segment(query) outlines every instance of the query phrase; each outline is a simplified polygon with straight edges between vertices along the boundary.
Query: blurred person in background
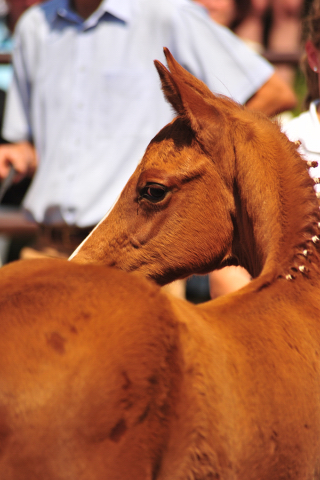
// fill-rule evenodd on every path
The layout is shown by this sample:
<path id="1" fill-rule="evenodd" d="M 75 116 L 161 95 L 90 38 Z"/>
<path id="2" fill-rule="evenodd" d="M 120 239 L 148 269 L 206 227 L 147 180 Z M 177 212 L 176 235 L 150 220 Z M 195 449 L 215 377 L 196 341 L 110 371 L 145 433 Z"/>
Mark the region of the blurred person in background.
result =
<path id="1" fill-rule="evenodd" d="M 237 28 L 245 19 L 249 13 L 251 8 L 251 0 L 193 0 L 197 3 L 205 8 L 212 19 L 216 22 L 229 28 L 235 32 Z"/>
<path id="2" fill-rule="evenodd" d="M 3 120 L 4 107 L 6 96 L 12 77 L 13 71 L 10 58 L 12 53 L 13 43 L 12 34 L 16 23 L 22 12 L 37 1 L 33 0 L 0 0 L 0 90 L 0 144 L 7 143 L 1 135 Z M 1 199 L 1 203 L 4 207 L 8 205 L 11 207 L 20 205 L 23 197 L 30 183 L 30 179 L 26 178 L 24 180 L 12 186 Z M 6 261 L 10 256 L 11 246 L 17 242 L 11 242 L 9 237 L 0 234 L 0 265 Z"/>
<path id="3" fill-rule="evenodd" d="M 195 0 L 207 9 L 212 19 L 223 25 L 228 26 L 248 44 L 252 48 L 262 54 L 266 48 L 277 54 L 295 54 L 299 51 L 301 36 L 301 18 L 303 6 L 303 0 Z M 291 64 L 285 63 L 279 63 L 276 68 L 278 74 L 287 82 L 292 86 L 295 74 L 295 68 Z M 269 22 L 267 19 L 269 13 Z"/>
<path id="4" fill-rule="evenodd" d="M 237 27 L 236 32 L 241 38 L 251 42 L 261 54 L 265 48 L 277 54 L 294 54 L 300 51 L 301 33 L 301 21 L 303 6 L 303 0 L 251 0 L 251 8 L 248 14 L 241 24 Z M 279 63 L 276 67 L 277 73 L 289 84 L 293 86 L 295 74 L 295 67 L 287 63 Z M 269 26 L 266 22 L 266 14 L 270 14 Z"/>
<path id="5" fill-rule="evenodd" d="M 315 168 L 310 169 L 311 176 L 316 178 L 320 177 L 320 0 L 315 0 L 311 6 L 310 11 L 306 16 L 303 23 L 304 39 L 304 53 L 302 57 L 302 68 L 306 77 L 307 93 L 305 103 L 307 110 L 283 126 L 282 129 L 292 141 L 301 141 L 299 151 L 305 160 L 318 162 L 319 166 Z M 315 184 L 315 190 L 320 192 L 320 184 Z"/>

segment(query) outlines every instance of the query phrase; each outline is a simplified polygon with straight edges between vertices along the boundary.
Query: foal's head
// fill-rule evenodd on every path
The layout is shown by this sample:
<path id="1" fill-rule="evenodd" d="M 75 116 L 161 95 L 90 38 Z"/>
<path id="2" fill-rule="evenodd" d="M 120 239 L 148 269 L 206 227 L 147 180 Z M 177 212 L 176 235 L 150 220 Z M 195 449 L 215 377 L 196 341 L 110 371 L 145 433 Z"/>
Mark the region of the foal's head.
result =
<path id="1" fill-rule="evenodd" d="M 73 256 L 75 261 L 113 265 L 128 271 L 137 270 L 163 284 L 192 273 L 204 273 L 227 264 L 240 262 L 255 276 L 260 273 L 268 256 L 277 257 L 277 248 L 268 241 L 268 232 L 281 236 L 281 214 L 278 209 L 282 194 L 278 169 L 279 158 L 297 156 L 296 149 L 272 122 L 258 114 L 250 112 L 227 98 L 214 96 L 205 85 L 182 68 L 166 49 L 169 70 L 156 60 L 155 64 L 160 76 L 164 95 L 176 112 L 176 118 L 159 132 L 151 141 L 140 164 L 126 186 L 113 210 L 99 225 Z M 299 157 L 300 170 L 308 177 Z"/>

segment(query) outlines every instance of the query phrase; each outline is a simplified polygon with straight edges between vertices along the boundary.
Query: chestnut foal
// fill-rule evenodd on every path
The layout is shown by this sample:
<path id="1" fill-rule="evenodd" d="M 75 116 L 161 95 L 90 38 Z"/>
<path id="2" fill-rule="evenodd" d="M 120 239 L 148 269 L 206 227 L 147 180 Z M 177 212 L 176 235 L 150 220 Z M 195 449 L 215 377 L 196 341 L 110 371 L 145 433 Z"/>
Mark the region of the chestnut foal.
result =
<path id="1" fill-rule="evenodd" d="M 305 163 L 276 125 L 227 99 L 216 96 L 181 67 L 166 50 L 169 70 L 156 61 L 165 95 L 178 116 L 152 140 L 140 165 L 129 181 L 115 207 L 71 257 L 71 261 L 41 260 L 18 262 L 0 270 L 0 478 L 6 480 L 306 480 L 320 479 L 320 346 L 319 207 Z M 245 267 L 255 279 L 242 290 L 199 306 L 165 295 L 155 283 L 147 281 L 140 273 L 162 285 L 175 279 L 237 262 Z"/>

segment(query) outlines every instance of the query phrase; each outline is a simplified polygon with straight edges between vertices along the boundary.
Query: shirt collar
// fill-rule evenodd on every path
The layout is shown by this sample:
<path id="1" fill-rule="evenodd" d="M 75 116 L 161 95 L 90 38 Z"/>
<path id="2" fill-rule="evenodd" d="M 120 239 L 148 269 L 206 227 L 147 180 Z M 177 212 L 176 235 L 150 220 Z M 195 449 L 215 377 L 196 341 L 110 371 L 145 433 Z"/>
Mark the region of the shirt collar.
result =
<path id="1" fill-rule="evenodd" d="M 108 12 L 114 16 L 127 23 L 131 21 L 133 14 L 133 0 L 104 0 L 101 5 L 100 8 L 104 9 L 105 12 Z"/>
<path id="2" fill-rule="evenodd" d="M 57 5 L 57 7 L 55 13 L 56 16 L 64 19 L 76 22 L 79 22 L 80 18 L 71 8 L 70 5 L 70 0 L 60 0 Z"/>
<path id="3" fill-rule="evenodd" d="M 131 21 L 133 12 L 132 0 L 103 0 L 99 7 L 92 15 L 99 18 L 105 13 L 109 13 L 113 16 L 126 23 Z M 70 7 L 70 0 L 60 0 L 57 7 L 56 11 L 56 15 L 71 21 L 79 22 L 80 18 Z"/>

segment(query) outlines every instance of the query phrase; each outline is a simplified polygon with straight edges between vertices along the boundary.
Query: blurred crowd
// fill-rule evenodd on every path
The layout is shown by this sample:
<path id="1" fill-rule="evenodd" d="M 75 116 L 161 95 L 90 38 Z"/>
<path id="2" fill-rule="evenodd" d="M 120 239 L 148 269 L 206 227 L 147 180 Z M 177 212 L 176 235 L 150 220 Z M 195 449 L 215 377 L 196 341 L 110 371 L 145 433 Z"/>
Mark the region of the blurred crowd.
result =
<path id="1" fill-rule="evenodd" d="M 206 7 L 212 19 L 228 27 L 258 52 L 263 54 L 266 50 L 270 50 L 276 54 L 283 55 L 296 53 L 300 50 L 301 28 L 301 20 L 305 5 L 303 0 L 197 0 Z M 279 74 L 292 85 L 294 77 L 294 67 L 289 64 L 280 62 L 276 67 Z"/>

